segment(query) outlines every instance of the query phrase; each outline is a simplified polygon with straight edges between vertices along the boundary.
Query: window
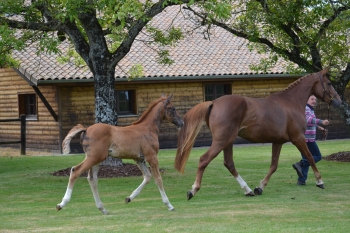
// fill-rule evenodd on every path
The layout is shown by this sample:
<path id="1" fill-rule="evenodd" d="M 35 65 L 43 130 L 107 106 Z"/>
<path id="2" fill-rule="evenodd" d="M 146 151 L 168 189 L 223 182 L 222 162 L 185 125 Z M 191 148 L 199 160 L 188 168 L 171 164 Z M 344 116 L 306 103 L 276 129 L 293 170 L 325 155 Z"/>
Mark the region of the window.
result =
<path id="1" fill-rule="evenodd" d="M 18 100 L 19 116 L 23 114 L 25 114 L 27 119 L 30 118 L 37 118 L 37 99 L 36 94 L 18 94 Z"/>
<path id="2" fill-rule="evenodd" d="M 116 90 L 116 97 L 117 113 L 120 115 L 125 115 L 136 114 L 135 108 L 136 110 L 135 104 L 136 100 L 135 95 L 135 91 L 133 90 Z"/>
<path id="3" fill-rule="evenodd" d="M 221 96 L 231 94 L 231 85 L 229 84 L 205 84 L 205 101 L 210 101 L 215 99 Z"/>

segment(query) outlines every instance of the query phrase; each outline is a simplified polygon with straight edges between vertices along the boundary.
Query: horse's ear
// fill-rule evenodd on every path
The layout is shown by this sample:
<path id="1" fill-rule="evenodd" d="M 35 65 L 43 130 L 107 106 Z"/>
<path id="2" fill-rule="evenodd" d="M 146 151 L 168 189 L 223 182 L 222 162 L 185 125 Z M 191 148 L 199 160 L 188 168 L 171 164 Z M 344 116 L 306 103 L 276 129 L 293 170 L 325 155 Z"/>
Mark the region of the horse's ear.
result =
<path id="1" fill-rule="evenodd" d="M 326 67 L 324 70 L 323 68 L 323 73 L 326 74 L 329 72 L 330 68 L 330 66 Z"/>
<path id="2" fill-rule="evenodd" d="M 171 95 L 169 95 L 166 101 L 166 105 L 169 103 L 173 95 L 172 93 Z"/>

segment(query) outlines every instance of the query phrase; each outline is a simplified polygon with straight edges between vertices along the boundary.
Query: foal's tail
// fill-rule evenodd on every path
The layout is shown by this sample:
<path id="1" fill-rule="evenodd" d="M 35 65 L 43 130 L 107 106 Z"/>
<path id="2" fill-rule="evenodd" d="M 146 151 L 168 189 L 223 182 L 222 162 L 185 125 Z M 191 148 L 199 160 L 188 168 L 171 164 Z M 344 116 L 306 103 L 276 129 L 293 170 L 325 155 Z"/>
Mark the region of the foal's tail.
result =
<path id="1" fill-rule="evenodd" d="M 81 132 L 85 132 L 86 130 L 86 128 L 80 124 L 78 124 L 78 125 L 74 127 L 70 130 L 65 138 L 62 143 L 63 153 L 64 154 L 69 154 L 70 152 L 70 142 L 73 137 L 77 134 Z"/>
<path id="2" fill-rule="evenodd" d="M 212 101 L 208 101 L 196 105 L 186 113 L 183 119 L 184 120 L 184 124 L 179 132 L 178 137 L 178 143 L 177 152 L 175 160 L 175 167 L 178 171 L 182 173 L 184 172 L 184 168 L 189 157 L 190 152 L 194 144 L 196 138 L 201 128 L 206 122 L 209 116 L 209 111 L 212 105 Z"/>

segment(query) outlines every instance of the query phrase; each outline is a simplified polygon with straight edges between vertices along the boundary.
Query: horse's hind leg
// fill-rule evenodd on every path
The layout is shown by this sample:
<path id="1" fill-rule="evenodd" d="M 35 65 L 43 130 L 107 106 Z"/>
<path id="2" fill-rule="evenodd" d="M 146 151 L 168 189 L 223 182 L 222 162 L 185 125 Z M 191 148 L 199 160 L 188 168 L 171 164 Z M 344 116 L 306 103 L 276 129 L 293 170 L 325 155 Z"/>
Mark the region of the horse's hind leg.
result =
<path id="1" fill-rule="evenodd" d="M 200 158 L 197 171 L 196 178 L 194 183 L 192 186 L 192 190 L 189 190 L 187 193 L 187 199 L 189 200 L 200 190 L 203 174 L 206 168 L 211 161 L 219 154 L 222 149 L 223 148 L 216 143 L 214 141 L 211 146 L 207 151 L 207 152 L 203 154 Z"/>
<path id="2" fill-rule="evenodd" d="M 73 190 L 74 184 L 76 180 L 81 174 L 92 166 L 86 163 L 86 159 L 81 163 L 73 167 L 72 168 L 70 174 L 68 185 L 64 196 L 61 203 L 57 204 L 56 206 L 56 210 L 58 211 L 60 210 L 70 201 Z"/>
<path id="3" fill-rule="evenodd" d="M 254 196 L 254 194 L 247 184 L 241 177 L 238 173 L 235 167 L 233 159 L 233 155 L 232 150 L 233 152 L 232 144 L 224 149 L 224 165 L 234 177 L 237 181 L 242 189 L 245 191 L 245 195 L 248 196 Z"/>
<path id="4" fill-rule="evenodd" d="M 260 181 L 260 185 L 254 189 L 254 193 L 257 195 L 261 195 L 270 178 L 272 175 L 277 169 L 279 159 L 281 150 L 283 144 L 279 144 L 273 143 L 272 146 L 272 155 L 270 168 L 268 173 L 264 178 L 264 179 Z"/>
<path id="5" fill-rule="evenodd" d="M 88 179 L 93 195 L 95 200 L 96 206 L 103 214 L 107 214 L 108 213 L 106 209 L 104 207 L 100 199 L 98 191 L 98 176 L 99 164 L 95 164 L 97 165 L 91 166 L 93 167 L 89 170 L 87 179 Z"/>
<path id="6" fill-rule="evenodd" d="M 154 160 L 150 162 L 151 170 L 151 172 L 155 180 L 156 185 L 157 185 L 161 195 L 163 203 L 168 207 L 168 210 L 174 210 L 174 208 L 171 204 L 165 192 L 163 185 L 162 178 L 160 173 L 157 159 L 152 159 Z"/>
<path id="7" fill-rule="evenodd" d="M 137 164 L 137 165 L 143 174 L 143 178 L 144 178 L 143 182 L 139 185 L 137 189 L 134 190 L 130 196 L 125 199 L 125 202 L 128 203 L 132 201 L 141 191 L 144 187 L 144 186 L 150 182 L 151 178 L 151 174 L 144 160 L 135 160 Z"/>

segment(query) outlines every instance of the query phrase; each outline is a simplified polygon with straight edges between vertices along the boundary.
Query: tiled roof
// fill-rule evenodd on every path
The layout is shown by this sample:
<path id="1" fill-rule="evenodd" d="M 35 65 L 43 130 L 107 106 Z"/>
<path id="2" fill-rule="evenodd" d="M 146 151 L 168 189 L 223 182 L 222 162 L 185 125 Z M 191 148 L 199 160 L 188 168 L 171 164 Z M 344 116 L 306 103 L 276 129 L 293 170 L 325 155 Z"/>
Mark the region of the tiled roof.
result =
<path id="1" fill-rule="evenodd" d="M 250 69 L 249 65 L 258 63 L 262 56 L 253 51 L 249 51 L 246 40 L 235 36 L 221 28 L 213 28 L 210 40 L 206 40 L 200 32 L 204 29 L 202 27 L 191 35 L 187 36 L 175 47 L 170 50 L 171 57 L 175 62 L 171 65 L 162 65 L 156 62 L 156 53 L 153 49 L 141 42 L 144 38 L 144 34 L 140 33 L 133 45 L 130 51 L 119 63 L 116 68 L 116 78 L 125 78 L 128 76 L 125 72 L 129 70 L 134 64 L 141 64 L 143 68 L 144 77 L 187 76 L 237 75 L 244 74 L 254 74 L 255 72 Z M 21 61 L 20 70 L 25 76 L 40 80 L 88 79 L 92 78 L 92 73 L 86 68 L 80 68 L 71 63 L 61 64 L 56 60 L 56 55 L 42 54 L 38 57 L 34 48 L 29 48 L 22 52 L 14 52 L 15 57 Z M 178 14 L 180 6 L 172 6 L 152 20 L 152 25 L 167 28 L 172 22 L 177 26 L 184 28 L 191 28 L 191 21 L 184 19 L 184 14 Z M 283 67 L 280 65 L 269 71 L 270 74 L 280 74 L 284 72 Z M 60 47 L 63 51 L 68 45 L 64 43 Z"/>

